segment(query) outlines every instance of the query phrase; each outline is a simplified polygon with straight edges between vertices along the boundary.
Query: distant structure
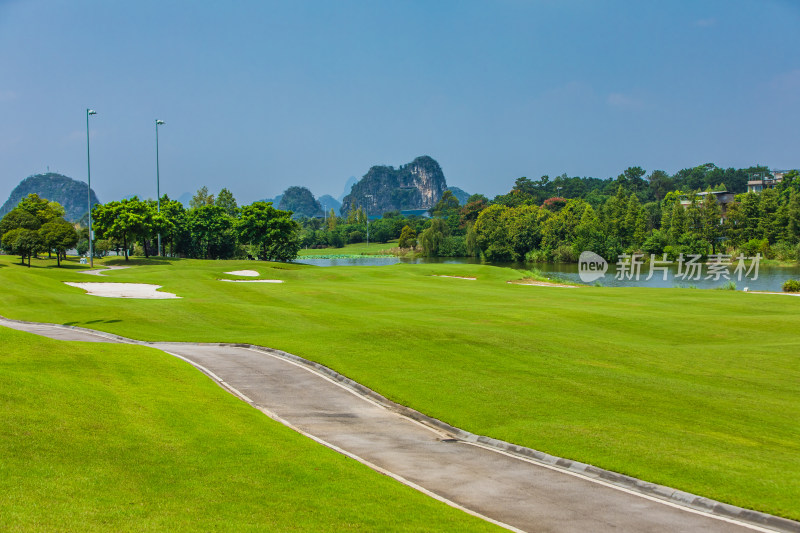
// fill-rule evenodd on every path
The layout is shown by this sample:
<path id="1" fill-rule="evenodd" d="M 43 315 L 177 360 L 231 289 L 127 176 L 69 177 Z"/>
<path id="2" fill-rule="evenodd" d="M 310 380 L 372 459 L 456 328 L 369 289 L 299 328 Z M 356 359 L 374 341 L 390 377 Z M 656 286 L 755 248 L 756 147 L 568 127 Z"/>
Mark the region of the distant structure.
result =
<path id="1" fill-rule="evenodd" d="M 783 181 L 784 176 L 789 170 L 775 170 L 770 173 L 762 172 L 751 174 L 750 179 L 747 184 L 748 192 L 760 193 L 765 189 L 772 189 L 779 183 Z"/>
<path id="2" fill-rule="evenodd" d="M 704 202 L 707 195 L 711 194 L 716 198 L 721 210 L 721 218 L 725 220 L 728 205 L 734 202 L 735 198 L 735 193 L 724 191 L 713 191 L 711 192 L 703 192 L 696 194 L 700 198 L 699 203 Z M 681 206 L 685 209 L 691 205 L 692 201 L 690 197 L 683 197 L 680 201 Z"/>

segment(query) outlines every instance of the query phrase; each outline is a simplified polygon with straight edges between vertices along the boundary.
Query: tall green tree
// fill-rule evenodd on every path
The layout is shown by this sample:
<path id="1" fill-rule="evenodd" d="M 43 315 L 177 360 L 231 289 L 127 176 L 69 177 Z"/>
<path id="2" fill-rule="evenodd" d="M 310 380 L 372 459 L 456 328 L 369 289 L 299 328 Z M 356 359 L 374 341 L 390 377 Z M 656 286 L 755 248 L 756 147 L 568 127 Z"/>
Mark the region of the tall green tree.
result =
<path id="1" fill-rule="evenodd" d="M 416 246 L 417 242 L 417 234 L 415 230 L 406 224 L 402 229 L 399 239 L 398 246 L 401 248 L 412 248 Z"/>
<path id="2" fill-rule="evenodd" d="M 476 242 L 484 257 L 489 261 L 511 261 L 514 257 L 513 244 L 510 239 L 507 215 L 509 208 L 500 204 L 494 204 L 481 211 L 475 223 Z"/>
<path id="3" fill-rule="evenodd" d="M 300 225 L 291 218 L 293 212 L 275 209 L 270 202 L 256 202 L 250 205 L 242 207 L 240 216 L 236 223 L 235 229 L 240 241 L 258 247 L 261 258 L 271 261 L 290 261 L 297 257 L 300 246 L 299 233 Z"/>
<path id="4" fill-rule="evenodd" d="M 787 240 L 793 243 L 798 243 L 800 240 L 800 193 L 796 190 L 792 190 L 791 193 L 787 211 L 787 216 L 788 220 L 787 227 Z"/>
<path id="5" fill-rule="evenodd" d="M 669 243 L 676 244 L 679 242 L 680 238 L 687 230 L 687 222 L 686 211 L 680 202 L 673 202 L 671 221 L 668 233 L 669 237 Z"/>
<path id="6" fill-rule="evenodd" d="M 22 263 L 24 266 L 26 256 L 28 259 L 28 267 L 31 267 L 31 257 L 45 248 L 41 237 L 37 231 L 20 227 L 6 232 L 2 237 L 2 246 L 14 254 L 20 255 Z"/>
<path id="7" fill-rule="evenodd" d="M 721 209 L 715 195 L 710 193 L 705 195 L 703 203 L 702 214 L 703 221 L 701 234 L 703 238 L 712 248 L 712 253 L 716 253 L 717 242 L 722 234 L 722 220 Z"/>
<path id="8" fill-rule="evenodd" d="M 439 251 L 446 238 L 450 233 L 449 227 L 443 219 L 439 218 L 432 218 L 430 221 L 430 226 L 421 233 L 419 241 L 423 249 L 423 253 L 429 257 L 434 257 L 439 255 Z"/>
<path id="9" fill-rule="evenodd" d="M 192 255 L 199 258 L 210 259 L 227 259 L 234 255 L 236 247 L 236 240 L 233 231 L 234 220 L 226 214 L 223 208 L 215 205 L 208 204 L 189 210 L 188 221 L 192 244 Z"/>
<path id="10" fill-rule="evenodd" d="M 230 217 L 236 217 L 238 212 L 238 206 L 236 200 L 231 192 L 227 188 L 223 188 L 219 193 L 214 201 L 214 205 L 221 207 Z"/>
<path id="11" fill-rule="evenodd" d="M 40 198 L 38 194 L 32 193 L 18 203 L 17 208 L 25 211 L 36 217 L 41 224 L 63 217 L 66 214 L 64 208 L 56 202 L 52 202 L 44 198 Z"/>
<path id="12" fill-rule="evenodd" d="M 762 191 L 759 205 L 758 226 L 757 224 L 759 236 L 768 240 L 771 245 L 778 241 L 783 229 L 778 220 L 779 208 L 780 208 L 778 191 L 771 189 Z"/>
<path id="13" fill-rule="evenodd" d="M 207 186 L 202 186 L 193 196 L 190 202 L 190 208 L 194 208 L 193 209 L 209 205 L 214 205 L 214 194 L 209 194 Z"/>
<path id="14" fill-rule="evenodd" d="M 651 192 L 657 201 L 662 201 L 668 192 L 674 189 L 674 185 L 670 176 L 662 170 L 654 170 L 647 178 Z"/>
<path id="15" fill-rule="evenodd" d="M 32 230 L 37 230 L 41 227 L 41 223 L 39 219 L 27 211 L 19 208 L 15 208 L 5 215 L 1 221 L 0 219 L 0 236 L 11 230 L 21 228 Z"/>
<path id="16" fill-rule="evenodd" d="M 57 260 L 57 264 L 60 268 L 62 257 L 66 258 L 66 251 L 74 247 L 78 241 L 78 234 L 74 226 L 62 218 L 58 218 L 43 224 L 39 230 L 39 234 L 42 240 L 42 244 L 48 251 L 53 250 L 56 254 Z"/>

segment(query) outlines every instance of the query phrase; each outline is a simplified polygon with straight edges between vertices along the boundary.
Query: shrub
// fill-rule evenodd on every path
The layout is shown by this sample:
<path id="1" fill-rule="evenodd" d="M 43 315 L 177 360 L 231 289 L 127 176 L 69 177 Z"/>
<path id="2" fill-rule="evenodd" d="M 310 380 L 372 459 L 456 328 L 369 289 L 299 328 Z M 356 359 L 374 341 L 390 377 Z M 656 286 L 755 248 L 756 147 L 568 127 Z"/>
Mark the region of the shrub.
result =
<path id="1" fill-rule="evenodd" d="M 465 238 L 461 236 L 446 236 L 438 249 L 438 257 L 463 257 L 467 256 Z"/>
<path id="2" fill-rule="evenodd" d="M 539 249 L 535 249 L 530 251 L 526 254 L 525 260 L 529 262 L 533 262 L 542 263 L 549 261 L 549 255 L 547 251 Z"/>
<path id="3" fill-rule="evenodd" d="M 659 230 L 654 230 L 649 238 L 646 239 L 642 246 L 642 250 L 647 254 L 652 254 L 661 255 L 665 250 L 668 244 L 666 233 Z"/>
<path id="4" fill-rule="evenodd" d="M 407 225 L 402 229 L 398 244 L 399 248 L 407 248 L 416 246 L 416 240 L 417 232 Z"/>
<path id="5" fill-rule="evenodd" d="M 328 235 L 328 242 L 331 247 L 337 248 L 341 248 L 345 246 L 344 238 L 341 232 L 337 231 L 331 231 Z"/>
<path id="6" fill-rule="evenodd" d="M 364 231 L 358 230 L 353 230 L 348 235 L 348 243 L 359 243 L 364 241 L 365 235 Z"/>
<path id="7" fill-rule="evenodd" d="M 786 281 L 785 281 L 782 288 L 784 292 L 800 292 L 800 280 L 795 280 L 791 279 Z"/>
<path id="8" fill-rule="evenodd" d="M 771 251 L 773 258 L 782 261 L 796 261 L 800 260 L 800 245 L 795 245 L 786 241 L 782 241 L 771 247 Z"/>
<path id="9" fill-rule="evenodd" d="M 753 257 L 760 253 L 762 257 L 766 258 L 770 253 L 770 246 L 767 239 L 752 239 L 741 247 L 740 252 L 749 257 Z"/>
<path id="10" fill-rule="evenodd" d="M 571 246 L 565 245 L 560 245 L 552 251 L 553 261 L 559 263 L 573 263 L 578 261 Z"/>

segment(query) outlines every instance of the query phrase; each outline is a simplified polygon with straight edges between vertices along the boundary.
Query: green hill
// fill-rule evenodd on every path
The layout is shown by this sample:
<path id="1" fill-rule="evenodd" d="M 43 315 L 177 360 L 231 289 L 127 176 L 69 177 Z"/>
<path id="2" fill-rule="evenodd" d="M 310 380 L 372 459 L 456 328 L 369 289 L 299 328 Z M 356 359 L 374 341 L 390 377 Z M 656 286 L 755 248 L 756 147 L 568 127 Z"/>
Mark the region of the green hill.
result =
<path id="1" fill-rule="evenodd" d="M 298 217 L 302 216 L 309 217 L 323 216 L 323 211 L 321 205 L 314 197 L 310 190 L 304 187 L 292 186 L 285 190 L 278 205 L 278 209 L 293 211 L 294 217 Z"/>
<path id="2" fill-rule="evenodd" d="M 57 173 L 47 173 L 30 176 L 21 181 L 14 189 L 5 203 L 0 208 L 0 218 L 17 206 L 21 200 L 29 194 L 34 193 L 51 201 L 55 201 L 62 205 L 66 211 L 65 218 L 72 222 L 80 220 L 87 212 L 87 184 Z M 92 205 L 100 203 L 93 190 L 91 196 Z"/>

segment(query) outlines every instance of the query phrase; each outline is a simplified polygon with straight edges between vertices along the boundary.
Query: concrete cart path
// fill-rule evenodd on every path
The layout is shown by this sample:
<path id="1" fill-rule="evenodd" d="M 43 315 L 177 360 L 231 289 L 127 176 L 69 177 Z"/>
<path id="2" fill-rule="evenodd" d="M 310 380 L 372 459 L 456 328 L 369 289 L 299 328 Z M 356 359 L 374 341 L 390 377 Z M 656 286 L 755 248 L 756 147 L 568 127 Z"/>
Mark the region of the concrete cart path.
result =
<path id="1" fill-rule="evenodd" d="M 411 419 L 344 385 L 298 359 L 292 360 L 282 353 L 249 347 L 182 343 L 146 343 L 119 338 L 109 334 L 54 325 L 21 323 L 0 318 L 1 325 L 57 339 L 96 342 L 131 342 L 148 345 L 185 359 L 242 399 L 265 413 L 316 440 L 437 498 L 513 530 L 535 532 L 721 532 L 772 531 L 775 524 L 768 522 L 768 528 L 702 512 L 546 465 L 473 442 L 466 442 L 438 429 Z M 779 530 L 792 531 L 797 523 L 766 516 L 777 521 Z"/>

